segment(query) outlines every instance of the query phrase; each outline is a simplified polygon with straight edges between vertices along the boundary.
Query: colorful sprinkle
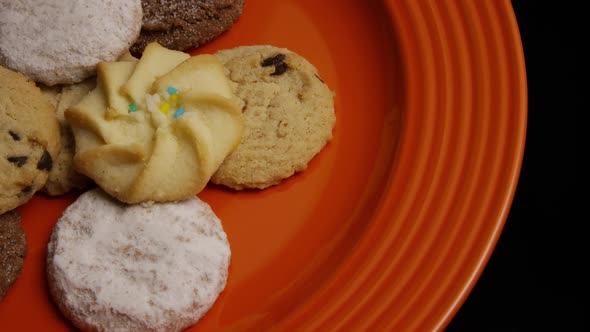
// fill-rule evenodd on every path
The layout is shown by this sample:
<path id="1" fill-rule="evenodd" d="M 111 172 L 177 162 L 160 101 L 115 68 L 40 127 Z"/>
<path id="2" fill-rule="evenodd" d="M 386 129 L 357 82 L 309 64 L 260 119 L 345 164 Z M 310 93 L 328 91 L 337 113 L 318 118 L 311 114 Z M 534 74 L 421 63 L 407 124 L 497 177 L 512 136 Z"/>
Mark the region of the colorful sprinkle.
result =
<path id="1" fill-rule="evenodd" d="M 173 95 L 177 93 L 178 91 L 177 89 L 171 86 L 170 85 L 167 89 L 167 92 L 171 95 Z"/>
<path id="2" fill-rule="evenodd" d="M 179 108 L 175 111 L 174 116 L 175 120 L 176 119 L 181 116 L 185 113 L 185 110 L 183 108 Z"/>
<path id="3" fill-rule="evenodd" d="M 170 109 L 170 104 L 167 102 L 163 102 L 160 106 L 159 111 L 164 114 L 168 114 L 168 113 Z"/>
<path id="4" fill-rule="evenodd" d="M 174 103 L 178 101 L 178 94 L 172 94 L 171 96 L 170 94 L 169 101 L 172 103 Z"/>
<path id="5" fill-rule="evenodd" d="M 131 102 L 129 105 L 128 110 L 129 113 L 136 112 L 138 111 L 137 105 L 135 103 Z"/>

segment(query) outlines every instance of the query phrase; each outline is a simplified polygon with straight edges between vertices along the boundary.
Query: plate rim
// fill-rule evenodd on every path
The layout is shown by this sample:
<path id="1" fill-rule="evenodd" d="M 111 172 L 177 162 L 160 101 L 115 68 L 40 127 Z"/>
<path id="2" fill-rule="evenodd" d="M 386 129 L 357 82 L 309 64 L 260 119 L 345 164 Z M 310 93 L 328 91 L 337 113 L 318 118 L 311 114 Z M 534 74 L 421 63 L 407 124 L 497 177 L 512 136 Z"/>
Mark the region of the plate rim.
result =
<path id="1" fill-rule="evenodd" d="M 461 279 L 448 297 L 444 309 L 438 311 L 430 309 L 421 313 L 420 318 L 408 316 L 401 318 L 395 316 L 395 309 L 385 294 L 376 302 L 375 289 L 391 280 L 395 280 L 395 276 L 387 275 L 378 278 L 379 285 L 367 285 L 362 282 L 372 279 L 365 276 L 364 281 L 353 283 L 352 290 L 346 290 L 347 297 L 338 293 L 337 289 L 361 263 L 360 251 L 370 252 L 368 248 L 375 244 L 374 240 L 365 236 L 357 246 L 356 257 L 343 263 L 317 293 L 313 295 L 287 318 L 276 326 L 278 330 L 337 330 L 345 327 L 351 330 L 370 330 L 378 326 L 382 330 L 441 330 L 445 328 L 467 298 L 483 271 L 495 247 L 508 215 L 513 200 L 521 169 L 525 146 L 528 108 L 526 70 L 523 50 L 517 21 L 509 0 L 477 3 L 436 3 L 428 4 L 411 0 L 383 0 L 392 25 L 399 41 L 405 81 L 410 83 L 407 103 L 421 104 L 418 100 L 416 77 L 425 70 L 422 65 L 432 72 L 437 72 L 437 65 L 417 62 L 425 43 L 431 42 L 437 28 L 453 29 L 438 25 L 443 21 L 431 22 L 417 18 L 425 11 L 444 11 L 447 16 L 460 17 L 466 13 L 491 24 L 486 25 L 479 21 L 478 32 L 469 31 L 464 34 L 476 33 L 480 39 L 462 40 L 464 48 L 475 47 L 480 51 L 490 45 L 499 46 L 505 53 L 503 58 L 491 58 L 492 53 L 482 55 L 495 66 L 502 70 L 496 79 L 493 88 L 499 89 L 487 96 L 488 102 L 496 97 L 507 106 L 506 113 L 514 111 L 513 119 L 506 114 L 502 114 L 503 127 L 495 127 L 498 133 L 510 135 L 511 141 L 505 138 L 499 139 L 499 143 L 511 143 L 511 147 L 503 151 L 496 151 L 496 156 L 509 159 L 502 165 L 497 165 L 493 170 L 496 176 L 503 176 L 502 182 L 486 192 L 494 191 L 499 192 L 483 209 L 490 209 L 490 204 L 494 204 L 493 211 L 485 211 L 488 215 L 479 214 L 479 224 L 485 233 L 485 244 L 464 248 L 476 251 L 468 270 L 460 274 Z M 408 138 L 407 122 L 411 116 L 406 112 L 400 140 L 404 145 L 416 138 Z M 387 250 L 380 246 L 376 255 L 369 259 L 375 262 L 386 262 Z M 390 208 L 396 202 L 391 199 L 392 186 L 396 183 L 389 182 L 384 205 Z M 390 219 L 382 209 L 378 218 L 383 223 Z M 377 222 L 373 222 L 369 231 L 375 233 L 378 226 Z M 468 70 L 475 73 L 478 68 L 472 67 Z M 454 28 L 467 30 L 466 25 Z M 465 68 L 454 77 L 464 74 Z M 467 49 L 463 49 L 461 56 L 465 56 Z M 394 165 L 395 171 L 399 171 L 399 165 Z M 508 128 L 515 131 L 508 134 Z M 492 91 L 488 85 L 486 92 Z M 465 62 L 469 67 L 474 64 Z M 503 86 L 498 83 L 510 83 Z M 394 317 L 389 321 L 385 317 Z M 465 25 L 464 21 L 458 25 Z"/>

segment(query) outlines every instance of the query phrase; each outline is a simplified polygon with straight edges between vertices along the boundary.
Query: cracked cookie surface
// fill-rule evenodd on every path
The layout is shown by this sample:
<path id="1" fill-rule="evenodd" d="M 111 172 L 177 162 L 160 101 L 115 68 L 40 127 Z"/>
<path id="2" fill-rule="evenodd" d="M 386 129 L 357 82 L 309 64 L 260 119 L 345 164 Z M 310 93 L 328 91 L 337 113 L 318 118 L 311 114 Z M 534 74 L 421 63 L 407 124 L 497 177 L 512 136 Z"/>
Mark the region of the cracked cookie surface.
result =
<path id="1" fill-rule="evenodd" d="M 332 130 L 335 124 L 334 101 L 334 94 L 321 79 L 315 67 L 302 57 L 287 49 L 263 45 L 259 46 L 245 46 L 219 51 L 216 55 L 226 67 L 228 76 L 233 83 L 232 89 L 239 99 L 245 122 L 243 140 L 234 152 L 226 158 L 212 178 L 212 183 L 221 184 L 239 190 L 249 188 L 261 189 L 277 184 L 297 172 L 305 170 L 309 162 L 332 138 Z"/>
<path id="2" fill-rule="evenodd" d="M 26 236 L 20 224 L 20 215 L 15 211 L 11 211 L 0 215 L 0 302 L 18 277 L 22 269 L 27 250 Z"/>
<path id="3" fill-rule="evenodd" d="M 58 122 L 53 108 L 50 102 L 32 82 L 27 80 L 22 74 L 0 67 L 0 214 L 13 209 L 25 203 L 40 189 L 44 186 L 60 148 Z"/>
<path id="4" fill-rule="evenodd" d="M 236 20 L 241 16 L 245 0 L 142 0 L 143 16 L 141 34 L 130 49 L 134 55 L 140 56 L 147 45 L 153 42 L 157 42 L 166 48 L 183 51 L 200 46 L 210 41 L 232 27 Z"/>
<path id="5" fill-rule="evenodd" d="M 71 85 L 47 87 L 42 87 L 41 90 L 49 99 L 53 106 L 59 123 L 60 131 L 60 139 L 61 149 L 57 157 L 54 161 L 54 166 L 50 172 L 46 183 L 42 190 L 45 193 L 52 196 L 62 195 L 72 191 L 79 192 L 92 186 L 93 182 L 87 177 L 75 171 L 73 167 L 73 159 L 75 152 L 75 142 L 71 127 L 65 118 L 65 110 L 76 104 L 96 86 L 94 77 L 78 83 Z"/>
<path id="6" fill-rule="evenodd" d="M 208 204 L 195 197 L 174 203 L 140 204 L 127 205 L 119 202 L 99 189 L 94 189 L 84 193 L 66 209 L 54 227 L 47 249 L 47 277 L 50 294 L 66 318 L 82 331 L 181 331 L 198 321 L 210 308 L 226 285 L 231 254 L 229 243 L 221 222 Z"/>

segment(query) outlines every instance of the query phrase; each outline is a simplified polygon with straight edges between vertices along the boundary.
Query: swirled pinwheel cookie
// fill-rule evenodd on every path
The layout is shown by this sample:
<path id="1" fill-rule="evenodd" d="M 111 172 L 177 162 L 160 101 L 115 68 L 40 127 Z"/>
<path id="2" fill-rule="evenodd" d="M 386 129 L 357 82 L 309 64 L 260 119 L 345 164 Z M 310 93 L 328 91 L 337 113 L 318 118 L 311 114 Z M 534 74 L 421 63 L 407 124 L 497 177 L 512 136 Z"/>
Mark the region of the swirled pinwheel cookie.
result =
<path id="1" fill-rule="evenodd" d="M 91 178 L 109 194 L 126 203 L 153 201 L 161 202 L 187 199 L 201 191 L 224 159 L 240 142 L 243 129 L 242 115 L 220 61 L 212 55 L 202 55 L 191 57 L 186 53 L 167 49 L 153 42 L 147 47 L 139 61 L 102 62 L 98 66 L 97 87 L 77 104 L 66 111 L 66 117 L 72 127 L 76 144 L 74 163 L 75 169 Z"/>

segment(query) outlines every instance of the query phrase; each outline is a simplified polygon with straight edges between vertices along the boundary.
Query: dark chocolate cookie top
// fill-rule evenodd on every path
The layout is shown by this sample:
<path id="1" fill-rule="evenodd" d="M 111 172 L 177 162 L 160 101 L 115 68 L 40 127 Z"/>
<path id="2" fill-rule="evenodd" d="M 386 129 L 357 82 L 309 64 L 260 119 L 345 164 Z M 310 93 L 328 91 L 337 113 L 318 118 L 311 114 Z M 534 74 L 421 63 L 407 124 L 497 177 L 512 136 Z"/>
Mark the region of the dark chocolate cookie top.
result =
<path id="1" fill-rule="evenodd" d="M 242 14 L 244 0 L 142 0 L 143 14 L 143 24 L 140 36 L 130 50 L 133 55 L 140 56 L 146 46 L 152 42 L 157 42 L 166 48 L 183 51 L 203 45 L 229 29 Z"/>
<path id="2" fill-rule="evenodd" d="M 19 214 L 13 210 L 0 215 L 0 301 L 4 297 L 22 270 L 24 260 L 27 250 L 26 236 L 21 226 Z"/>

